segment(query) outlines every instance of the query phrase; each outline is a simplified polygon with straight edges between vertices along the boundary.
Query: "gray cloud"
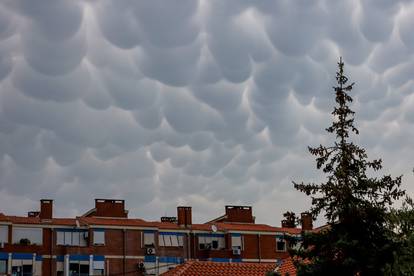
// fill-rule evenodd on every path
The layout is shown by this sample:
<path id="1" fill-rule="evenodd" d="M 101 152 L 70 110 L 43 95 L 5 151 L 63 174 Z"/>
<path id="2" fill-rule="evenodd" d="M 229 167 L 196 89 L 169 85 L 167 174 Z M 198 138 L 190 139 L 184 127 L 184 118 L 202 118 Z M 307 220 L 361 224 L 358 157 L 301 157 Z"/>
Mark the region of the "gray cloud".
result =
<path id="1" fill-rule="evenodd" d="M 222 213 L 225 204 L 253 204 L 259 222 L 278 224 L 284 210 L 304 211 L 309 205 L 308 199 L 293 189 L 292 180 L 318 180 L 323 178 L 307 151 L 307 146 L 332 142 L 323 129 L 329 125 L 333 99 L 334 74 L 338 57 L 343 55 L 350 78 L 357 83 L 353 92 L 357 121 L 362 134 L 358 139 L 374 157 L 384 157 L 386 173 L 405 174 L 404 185 L 412 196 L 412 150 L 414 43 L 411 28 L 414 24 L 414 4 L 410 1 L 332 1 L 324 0 L 302 1 L 168 1 L 96 1 L 76 0 L 48 1 L 5 0 L 0 5 L 0 211 L 17 214 L 36 208 L 38 199 L 42 197 L 55 198 L 57 216 L 77 215 L 89 208 L 97 197 L 124 197 L 133 216 L 154 219 L 164 214 L 173 215 L 177 204 L 193 205 L 197 222 Z M 24 210 L 10 203 L 18 200 Z"/>

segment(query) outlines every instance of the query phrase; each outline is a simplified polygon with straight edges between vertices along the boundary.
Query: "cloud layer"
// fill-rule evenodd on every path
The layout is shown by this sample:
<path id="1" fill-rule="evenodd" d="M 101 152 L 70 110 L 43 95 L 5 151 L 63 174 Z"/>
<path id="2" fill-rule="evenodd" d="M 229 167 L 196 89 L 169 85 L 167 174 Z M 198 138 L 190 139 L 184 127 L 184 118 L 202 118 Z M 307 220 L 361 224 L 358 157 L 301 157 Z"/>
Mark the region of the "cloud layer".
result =
<path id="1" fill-rule="evenodd" d="M 44 197 L 56 199 L 57 214 L 61 216 L 80 214 L 91 206 L 96 197 L 125 198 L 133 216 L 154 219 L 162 215 L 174 215 L 177 204 L 192 205 L 198 222 L 221 213 L 226 204 L 252 204 L 259 221 L 278 225 L 282 212 L 289 209 L 299 212 L 310 206 L 305 197 L 293 189 L 292 180 L 319 180 L 322 176 L 314 168 L 314 162 L 306 150 L 307 146 L 331 141 L 323 129 L 329 125 L 333 101 L 332 88 L 337 58 L 343 56 L 348 74 L 357 84 L 353 93 L 361 144 L 367 148 L 371 157 L 384 157 L 385 173 L 404 174 L 405 188 L 413 195 L 411 169 L 414 165 L 412 144 L 414 117 L 414 38 L 411 28 L 414 24 L 414 4 L 410 1 L 333 1 L 323 0 L 301 1 L 211 1 L 199 0 L 147 1 L 71 0 L 49 1 L 4 0 L 0 5 L 0 209 L 10 213 L 22 213 L 28 208 L 36 208 L 38 199 Z M 10 202 L 22 201 L 22 206 Z"/>

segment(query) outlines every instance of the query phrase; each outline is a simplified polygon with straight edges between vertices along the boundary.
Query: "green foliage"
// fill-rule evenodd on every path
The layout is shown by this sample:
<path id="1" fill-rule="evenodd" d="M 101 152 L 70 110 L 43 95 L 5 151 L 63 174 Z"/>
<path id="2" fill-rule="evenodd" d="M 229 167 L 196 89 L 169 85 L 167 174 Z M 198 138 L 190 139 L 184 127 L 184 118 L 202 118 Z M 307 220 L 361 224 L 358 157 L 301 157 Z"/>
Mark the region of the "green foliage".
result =
<path id="1" fill-rule="evenodd" d="M 275 271 L 270 271 L 266 272 L 265 276 L 283 276 L 281 274 Z"/>
<path id="2" fill-rule="evenodd" d="M 288 211 L 283 214 L 284 219 L 283 222 L 284 226 L 290 228 L 295 228 L 299 223 L 299 222 L 298 218 L 297 218 L 295 213 L 293 212 Z"/>
<path id="3" fill-rule="evenodd" d="M 30 245 L 31 243 L 31 241 L 30 240 L 26 238 L 22 238 L 21 240 L 20 238 L 19 244 L 22 245 Z"/>
<path id="4" fill-rule="evenodd" d="M 352 98 L 348 93 L 353 89 L 354 83 L 348 85 L 348 79 L 344 74 L 344 64 L 341 59 L 338 64 L 339 69 L 336 75 L 337 85 L 334 89 L 336 105 L 332 113 L 334 120 L 331 126 L 326 129 L 329 133 L 335 134 L 336 140 L 332 146 L 309 147 L 309 152 L 316 157 L 316 166 L 327 175 L 325 182 L 319 184 L 311 183 L 294 183 L 295 188 L 311 197 L 312 205 L 310 212 L 315 219 L 320 213 L 326 217 L 328 228 L 318 233 L 308 233 L 304 236 L 303 249 L 296 252 L 300 260 L 306 260 L 305 264 L 298 261 L 298 275 L 384 275 L 385 265 L 394 259 L 393 253 L 398 249 L 399 244 L 393 240 L 393 233 L 387 226 L 388 216 L 392 203 L 406 193 L 400 189 L 401 177 L 392 178 L 389 174 L 378 178 L 367 175 L 367 170 L 377 171 L 382 168 L 382 160 L 369 160 L 365 150 L 354 143 L 351 139 L 351 134 L 358 135 L 359 131 L 354 125 L 354 113 L 348 105 L 352 102 Z"/>
<path id="5" fill-rule="evenodd" d="M 386 270 L 386 275 L 414 275 L 414 201 L 410 198 L 406 198 L 401 209 L 395 209 L 391 212 L 389 217 L 390 227 L 395 235 L 393 236 L 396 242 L 400 244 L 399 250 L 394 253 L 394 262 L 387 265 Z"/>

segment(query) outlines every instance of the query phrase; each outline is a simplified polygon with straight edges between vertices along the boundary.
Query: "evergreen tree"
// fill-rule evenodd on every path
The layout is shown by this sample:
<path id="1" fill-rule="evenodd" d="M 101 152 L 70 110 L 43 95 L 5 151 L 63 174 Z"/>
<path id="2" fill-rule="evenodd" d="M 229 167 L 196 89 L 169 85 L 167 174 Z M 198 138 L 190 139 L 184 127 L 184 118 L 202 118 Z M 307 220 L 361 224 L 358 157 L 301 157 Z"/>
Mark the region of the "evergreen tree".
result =
<path id="1" fill-rule="evenodd" d="M 297 226 L 298 222 L 298 218 L 297 218 L 295 213 L 293 212 L 288 211 L 283 214 L 284 219 L 283 222 L 283 226 L 286 227 L 291 228 L 295 228 Z"/>
<path id="2" fill-rule="evenodd" d="M 394 258 L 393 262 L 388 264 L 386 270 L 386 275 L 394 275 L 409 276 L 414 275 L 414 201 L 410 198 L 407 197 L 400 209 L 395 209 L 391 211 L 389 218 L 390 225 L 389 226 L 393 231 L 395 241 L 400 243 L 399 250 L 394 253 Z"/>
<path id="3" fill-rule="evenodd" d="M 393 261 L 393 251 L 398 250 L 397 245 L 392 238 L 392 232 L 387 226 L 387 217 L 394 201 L 403 196 L 405 192 L 400 189 L 401 177 L 392 178 L 389 174 L 379 178 L 367 175 L 368 170 L 377 171 L 382 168 L 381 159 L 369 161 L 365 150 L 354 143 L 351 138 L 351 134 L 358 135 L 359 131 L 354 124 L 354 113 L 349 106 L 353 99 L 348 93 L 353 89 L 354 83 L 348 84 L 348 79 L 344 74 L 344 64 L 341 58 L 338 64 L 339 69 L 336 74 L 337 86 L 334 86 L 336 105 L 332 113 L 334 119 L 332 125 L 325 130 L 330 133 L 334 134 L 336 139 L 333 145 L 329 146 L 309 147 L 309 152 L 316 157 L 316 167 L 324 172 L 327 176 L 325 182 L 319 184 L 311 183 L 294 183 L 295 188 L 311 197 L 312 205 L 310 212 L 315 219 L 320 213 L 324 215 L 327 221 L 328 227 L 318 233 L 308 233 L 304 235 L 303 244 L 305 248 L 296 252 L 302 262 L 298 262 L 298 275 L 383 275 L 386 264 Z"/>

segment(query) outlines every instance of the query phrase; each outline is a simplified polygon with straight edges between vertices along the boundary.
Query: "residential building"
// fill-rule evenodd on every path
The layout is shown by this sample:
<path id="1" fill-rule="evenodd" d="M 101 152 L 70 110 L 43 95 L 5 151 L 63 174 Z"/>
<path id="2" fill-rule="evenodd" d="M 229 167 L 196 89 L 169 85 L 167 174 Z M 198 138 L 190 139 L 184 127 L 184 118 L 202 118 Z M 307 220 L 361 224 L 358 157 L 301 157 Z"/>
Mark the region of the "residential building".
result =
<path id="1" fill-rule="evenodd" d="M 285 236 L 295 237 L 299 239 L 302 231 L 312 230 L 312 219 L 304 213 L 303 218 L 303 228 L 278 227 L 256 223 L 251 206 L 226 206 L 224 215 L 203 224 L 192 224 L 192 207 L 177 206 L 177 217 L 164 217 L 159 221 L 147 221 L 129 217 L 123 200 L 105 199 L 96 199 L 94 208 L 82 215 L 74 218 L 54 218 L 53 213 L 53 200 L 43 198 L 40 202 L 40 211 L 30 211 L 27 217 L 11 216 L 0 213 L 0 275 L 64 275 L 158 275 L 188 260 L 237 263 L 274 263 L 289 257 L 288 249 L 290 245 Z"/>

